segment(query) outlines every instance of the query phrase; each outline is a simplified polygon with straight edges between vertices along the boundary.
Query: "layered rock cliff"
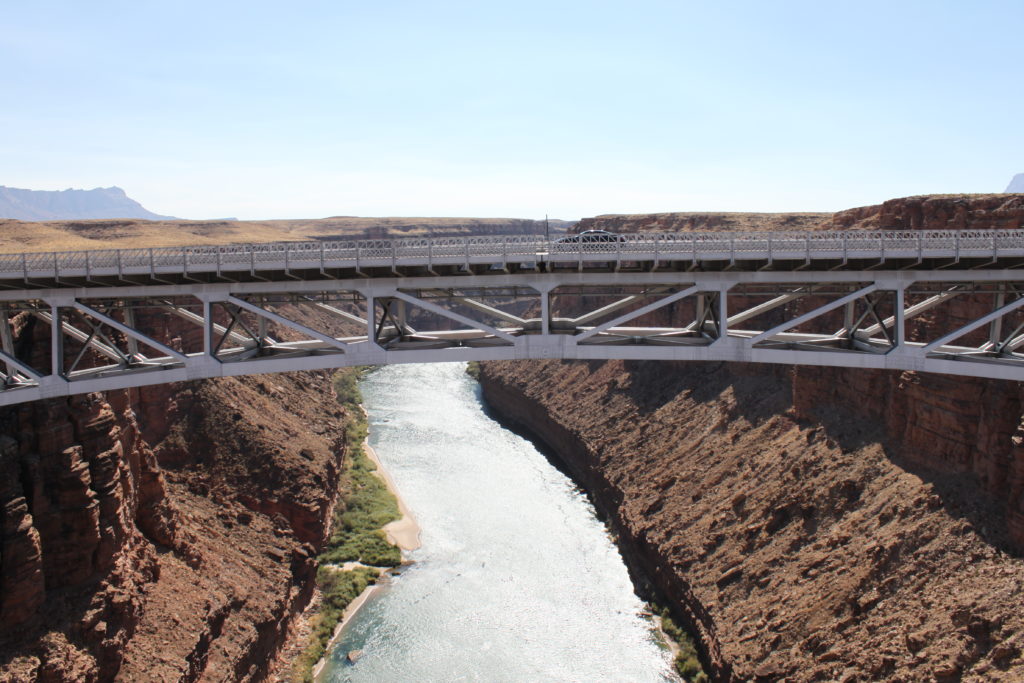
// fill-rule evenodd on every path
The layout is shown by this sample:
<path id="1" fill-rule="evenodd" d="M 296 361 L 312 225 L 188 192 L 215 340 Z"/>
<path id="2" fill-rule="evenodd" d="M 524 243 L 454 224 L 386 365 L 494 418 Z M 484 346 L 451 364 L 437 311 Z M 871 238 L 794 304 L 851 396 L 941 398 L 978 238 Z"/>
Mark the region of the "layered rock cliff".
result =
<path id="1" fill-rule="evenodd" d="M 722 232 L 775 230 L 808 230 L 821 229 L 822 224 L 831 218 L 832 214 L 824 213 L 742 213 L 720 212 L 674 212 L 654 214 L 611 214 L 581 219 L 573 231 L 598 229 L 613 232 L 688 232 L 699 231 Z"/>
<path id="2" fill-rule="evenodd" d="M 1024 421 L 1019 383 L 893 372 L 747 365 L 547 361 L 483 364 L 481 378 L 486 399 L 507 419 L 520 423 L 552 446 L 607 511 L 623 542 L 669 598 L 701 642 L 708 668 L 720 680 L 1020 680 L 1024 675 L 1024 619 L 1018 610 L 1024 595 L 1022 512 L 1024 508 Z M 1024 227 L 1024 196 L 910 198 L 838 214 L 820 227 L 920 229 Z"/>
<path id="3" fill-rule="evenodd" d="M 1024 226 L 1024 194 L 990 194 L 986 195 L 930 195 L 893 199 L 878 205 L 856 208 L 837 212 L 821 225 L 826 229 L 917 230 L 936 230 L 953 229 L 957 230 L 1018 229 Z"/>
<path id="4" fill-rule="evenodd" d="M 573 230 L 601 229 L 616 232 L 644 232 L 830 230 L 855 229 L 878 230 L 915 230 L 1018 228 L 1024 220 L 1024 194 L 992 194 L 988 195 L 929 195 L 893 199 L 878 205 L 854 208 L 834 213 L 729 213 L 685 212 L 632 215 L 605 215 L 582 219 Z"/>
<path id="5" fill-rule="evenodd" d="M 341 408 L 333 400 L 328 373 L 302 373 L 160 386 L 25 404 L 0 412 L 0 504 L 4 513 L 0 551 L 0 681 L 262 680 L 268 675 L 295 619 L 309 601 L 314 587 L 315 555 L 327 533 L 344 449 Z"/>

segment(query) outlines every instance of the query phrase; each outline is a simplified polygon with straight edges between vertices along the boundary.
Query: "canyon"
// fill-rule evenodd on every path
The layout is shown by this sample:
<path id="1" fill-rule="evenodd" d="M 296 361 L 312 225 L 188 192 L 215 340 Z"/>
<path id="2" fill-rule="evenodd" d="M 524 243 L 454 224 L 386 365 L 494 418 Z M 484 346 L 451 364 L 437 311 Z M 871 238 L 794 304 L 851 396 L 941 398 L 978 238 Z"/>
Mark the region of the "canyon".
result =
<path id="1" fill-rule="evenodd" d="M 1024 674 L 1021 599 L 1024 586 L 1024 432 L 1019 384 L 908 373 L 718 364 L 541 361 L 483 364 L 481 378 L 486 398 L 498 412 L 550 445 L 605 511 L 626 553 L 649 576 L 697 638 L 707 670 L 718 680 L 1019 680 Z M 278 657 L 312 597 L 316 555 L 328 531 L 344 449 L 344 410 L 332 399 L 329 374 L 313 372 L 166 385 L 33 403 L 0 411 L 0 504 L 3 508 L 0 571 L 0 680 L 262 680 L 287 677 L 287 664 Z M 665 214 L 587 218 L 573 229 L 643 230 L 1024 228 L 1024 195 L 909 197 L 835 214 Z M 418 234 L 441 225 L 411 220 L 375 227 L 363 219 L 336 218 L 312 224 L 173 223 L 176 243 L 380 236 Z M 5 222 L 9 240 L 37 231 L 33 249 L 139 246 L 160 229 L 143 221 L 96 221 L 33 225 Z M 47 330 L 26 320 L 14 330 L 25 352 L 45 352 Z M 170 346 L 201 330 L 180 321 L 161 335 Z M 449 219 L 456 235 L 483 228 L 473 219 Z"/>

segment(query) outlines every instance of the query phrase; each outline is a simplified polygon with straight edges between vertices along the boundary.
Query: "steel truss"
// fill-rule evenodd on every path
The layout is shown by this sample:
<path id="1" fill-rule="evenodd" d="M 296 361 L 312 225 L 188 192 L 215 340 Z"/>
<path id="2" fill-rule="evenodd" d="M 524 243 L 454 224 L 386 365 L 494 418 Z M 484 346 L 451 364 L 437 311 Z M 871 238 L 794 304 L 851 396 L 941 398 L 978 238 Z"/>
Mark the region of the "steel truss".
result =
<path id="1" fill-rule="evenodd" d="M 129 279 L 124 253 L 114 252 L 122 272 L 115 277 L 99 274 L 98 257 L 84 256 L 89 276 L 77 274 L 79 254 L 53 257 L 58 266 L 46 277 L 27 268 L 4 276 L 0 257 L 0 323 L 0 405 L 99 391 L 210 377 L 396 363 L 539 358 L 736 361 L 938 372 L 966 376 L 1024 380 L 1024 240 L 1024 234 L 1012 240 L 1000 233 L 969 238 L 987 242 L 993 251 L 965 256 L 968 236 L 954 234 L 944 252 L 921 239 L 919 260 L 879 242 L 876 260 L 858 251 L 859 264 L 836 255 L 780 261 L 762 255 L 744 264 L 732 236 L 733 256 L 682 258 L 658 238 L 659 253 L 630 252 L 629 260 L 608 261 L 610 254 L 552 242 L 495 266 L 455 265 L 445 272 L 433 244 L 419 261 L 345 270 L 325 258 L 323 268 L 295 270 L 250 261 L 252 278 L 226 278 L 225 255 L 219 255 L 218 272 L 203 274 L 185 257 L 177 274 L 155 268 Z M 298 257 L 267 244 L 267 252 L 296 264 Z M 622 252 L 638 242 L 597 246 Z M 516 238 L 505 245 L 508 253 L 522 245 Z M 688 245 L 711 243 L 688 235 Z M 75 268 L 61 271 L 64 260 Z"/>

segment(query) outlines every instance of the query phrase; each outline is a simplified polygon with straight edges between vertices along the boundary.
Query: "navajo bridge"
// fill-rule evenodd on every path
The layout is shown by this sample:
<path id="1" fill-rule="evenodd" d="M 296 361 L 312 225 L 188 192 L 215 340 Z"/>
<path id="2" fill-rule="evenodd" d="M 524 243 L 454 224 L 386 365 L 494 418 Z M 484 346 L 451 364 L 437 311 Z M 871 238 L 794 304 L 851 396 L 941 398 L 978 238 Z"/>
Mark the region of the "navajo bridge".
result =
<path id="1" fill-rule="evenodd" d="M 548 358 L 755 362 L 923 371 L 1024 381 L 1024 230 L 629 234 L 594 242 L 526 236 L 306 242 L 0 255 L 1 405 L 100 391 L 211 377 L 395 363 Z"/>

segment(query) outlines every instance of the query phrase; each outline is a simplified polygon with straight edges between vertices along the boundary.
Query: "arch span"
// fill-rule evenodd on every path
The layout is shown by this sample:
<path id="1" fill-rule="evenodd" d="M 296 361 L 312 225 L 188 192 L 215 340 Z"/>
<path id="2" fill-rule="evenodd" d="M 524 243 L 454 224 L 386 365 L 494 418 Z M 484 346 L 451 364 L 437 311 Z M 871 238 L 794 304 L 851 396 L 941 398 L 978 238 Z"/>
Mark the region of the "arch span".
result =
<path id="1" fill-rule="evenodd" d="M 0 256 L 1 406 L 52 397 L 210 377 L 396 363 L 545 358 L 736 361 L 925 371 L 1024 381 L 1024 230 L 959 232 L 767 233 L 632 235 L 601 243 L 551 241 L 528 237 L 273 244 Z"/>

